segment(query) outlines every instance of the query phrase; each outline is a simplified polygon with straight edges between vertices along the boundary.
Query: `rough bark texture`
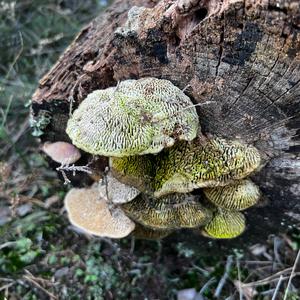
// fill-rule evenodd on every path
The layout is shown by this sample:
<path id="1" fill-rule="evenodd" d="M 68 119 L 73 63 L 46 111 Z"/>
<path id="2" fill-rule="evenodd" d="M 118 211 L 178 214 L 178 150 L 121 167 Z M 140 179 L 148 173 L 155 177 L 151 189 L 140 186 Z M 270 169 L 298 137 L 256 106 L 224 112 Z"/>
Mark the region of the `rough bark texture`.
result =
<path id="1" fill-rule="evenodd" d="M 141 0 L 119 0 L 106 11 L 82 30 L 49 73 L 40 81 L 40 85 L 33 97 L 33 114 L 37 115 L 41 110 L 48 110 L 52 115 L 52 120 L 45 130 L 44 141 L 69 140 L 64 131 L 68 116 L 70 99 L 74 100 L 73 109 L 92 90 L 116 85 L 119 80 L 149 76 L 167 79 L 185 91 L 195 103 L 201 103 L 197 108 L 203 133 L 238 139 L 254 144 L 261 152 L 264 158 L 265 165 L 253 178 L 264 194 L 264 203 L 246 212 L 249 227 L 243 236 L 234 240 L 208 243 L 206 239 L 192 234 L 191 239 L 195 245 L 240 245 L 245 241 L 253 243 L 266 239 L 268 235 L 284 231 L 291 224 L 297 224 L 300 219 L 300 138 L 300 4 L 298 0 L 163 0 L 159 1 Z M 173 239 L 182 239 L 182 235 L 176 235 Z"/>

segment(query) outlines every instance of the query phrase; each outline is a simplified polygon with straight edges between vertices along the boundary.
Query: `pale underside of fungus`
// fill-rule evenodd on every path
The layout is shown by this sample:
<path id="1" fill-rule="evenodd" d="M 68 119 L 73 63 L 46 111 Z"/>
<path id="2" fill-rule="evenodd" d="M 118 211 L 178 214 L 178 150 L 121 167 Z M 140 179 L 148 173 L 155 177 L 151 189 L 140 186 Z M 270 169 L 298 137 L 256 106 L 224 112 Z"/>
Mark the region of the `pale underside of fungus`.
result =
<path id="1" fill-rule="evenodd" d="M 102 179 L 102 180 L 98 185 L 98 189 L 99 195 L 101 198 L 105 198 L 110 202 L 115 204 L 119 204 L 126 203 L 132 200 L 137 197 L 140 193 L 140 191 L 134 187 L 127 185 L 124 184 L 119 181 L 115 178 L 109 173 Z"/>
<path id="2" fill-rule="evenodd" d="M 173 194 L 158 199 L 149 197 L 142 194 L 130 202 L 122 205 L 122 208 L 129 217 L 135 221 L 147 227 L 154 229 L 166 229 L 170 230 L 184 228 L 192 228 L 202 226 L 209 222 L 212 218 L 212 214 L 210 210 L 202 205 L 196 197 L 188 194 Z"/>
<path id="3" fill-rule="evenodd" d="M 120 82 L 117 87 L 113 87 L 102 90 L 97 90 L 88 95 L 74 112 L 68 122 L 66 131 L 75 146 L 87 152 L 93 154 L 119 157 L 135 155 L 141 155 L 149 153 L 158 153 L 164 148 L 172 146 L 176 140 L 193 140 L 197 135 L 199 128 L 199 123 L 198 116 L 191 100 L 182 91 L 167 80 L 152 78 L 143 78 L 138 80 L 128 80 Z"/>
<path id="4" fill-rule="evenodd" d="M 98 236 L 114 238 L 122 238 L 130 234 L 135 229 L 135 225 L 124 213 L 120 208 L 116 207 L 110 208 L 106 199 L 99 196 L 98 187 L 92 187 L 90 188 L 84 188 L 80 189 L 74 188 L 68 192 L 65 198 L 65 206 L 71 223 L 85 232 L 91 234 Z"/>
<path id="5" fill-rule="evenodd" d="M 147 227 L 144 226 L 138 223 L 136 223 L 135 229 L 132 233 L 133 236 L 138 239 L 142 239 L 157 240 L 162 239 L 169 235 L 174 231 L 172 230 L 163 229 L 165 230 L 158 229 L 155 229 Z"/>

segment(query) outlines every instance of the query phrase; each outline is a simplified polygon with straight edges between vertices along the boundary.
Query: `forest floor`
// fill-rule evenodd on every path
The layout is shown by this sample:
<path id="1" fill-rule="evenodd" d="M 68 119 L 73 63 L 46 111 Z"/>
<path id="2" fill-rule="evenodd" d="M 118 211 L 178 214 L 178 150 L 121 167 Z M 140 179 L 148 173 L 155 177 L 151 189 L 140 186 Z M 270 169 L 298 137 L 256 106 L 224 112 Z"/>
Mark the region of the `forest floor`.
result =
<path id="1" fill-rule="evenodd" d="M 77 1 L 73 0 L 40 0 L 10 1 L 0 1 L 0 267 L 0 299 L 168 299 L 193 300 L 218 299 L 246 299 L 295 300 L 300 298 L 298 271 L 295 267 L 299 259 L 300 231 L 294 230 L 280 236 L 271 236 L 265 244 L 254 245 L 246 250 L 231 249 L 221 257 L 204 257 L 189 247 L 183 242 L 172 248 L 164 241 L 142 241 L 129 238 L 118 241 L 102 238 L 96 238 L 81 234 L 69 224 L 63 206 L 63 198 L 68 188 L 57 178 L 57 174 L 51 170 L 39 148 L 38 137 L 32 135 L 29 119 L 30 100 L 39 80 L 57 59 L 83 25 L 93 19 L 107 5 L 106 1 L 96 0 Z"/>

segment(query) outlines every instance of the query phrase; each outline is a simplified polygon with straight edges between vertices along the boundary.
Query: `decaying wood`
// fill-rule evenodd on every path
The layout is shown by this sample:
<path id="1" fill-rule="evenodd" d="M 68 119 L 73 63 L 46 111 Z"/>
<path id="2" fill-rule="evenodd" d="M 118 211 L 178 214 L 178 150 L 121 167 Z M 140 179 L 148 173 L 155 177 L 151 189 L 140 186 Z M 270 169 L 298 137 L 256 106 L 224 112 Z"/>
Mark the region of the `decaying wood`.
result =
<path id="1" fill-rule="evenodd" d="M 240 238 L 222 244 L 240 244 L 242 240 L 254 242 L 267 238 L 268 234 L 282 232 L 289 225 L 299 223 L 300 208 L 300 51 L 300 4 L 298 0 L 163 0 L 159 1 L 143 0 L 119 0 L 106 11 L 82 30 L 57 63 L 41 81 L 39 87 L 33 96 L 33 114 L 37 115 L 42 110 L 50 111 L 52 119 L 45 131 L 43 139 L 52 141 L 63 140 L 68 141 L 65 130 L 71 100 L 75 109 L 82 100 L 92 90 L 116 85 L 118 81 L 130 78 L 139 78 L 148 76 L 167 79 L 185 91 L 195 103 L 202 104 L 197 107 L 203 132 L 241 140 L 255 145 L 261 151 L 266 165 L 252 178 L 260 187 L 264 195 L 264 203 L 247 211 L 249 230 Z"/>

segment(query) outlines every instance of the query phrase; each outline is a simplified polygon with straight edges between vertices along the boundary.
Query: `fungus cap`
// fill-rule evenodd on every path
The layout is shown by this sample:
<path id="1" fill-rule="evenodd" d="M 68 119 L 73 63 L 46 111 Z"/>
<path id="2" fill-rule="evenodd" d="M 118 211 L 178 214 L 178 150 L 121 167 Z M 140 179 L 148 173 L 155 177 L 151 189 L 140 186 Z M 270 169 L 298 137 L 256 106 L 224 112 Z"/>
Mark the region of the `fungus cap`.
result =
<path id="1" fill-rule="evenodd" d="M 66 165 L 74 163 L 78 160 L 79 160 L 81 156 L 80 152 L 75 146 L 71 144 L 66 142 L 59 141 L 54 143 L 46 142 L 43 144 L 42 149 L 52 160 L 61 164 Z"/>
<path id="2" fill-rule="evenodd" d="M 245 218 L 243 214 L 239 212 L 228 211 L 219 209 L 217 213 L 216 213 L 211 221 L 204 227 L 203 232 L 204 235 L 212 238 L 219 239 L 229 239 L 234 238 L 238 236 L 243 233 L 246 227 L 246 222 Z"/>
<path id="3" fill-rule="evenodd" d="M 93 187 L 89 188 L 84 188 L 80 189 L 74 188 L 68 192 L 65 198 L 65 206 L 71 223 L 86 232 L 98 236 L 114 238 L 122 238 L 130 234 L 135 229 L 135 225 L 124 213 L 120 208 L 114 208 L 110 209 L 106 200 L 98 195 L 98 187 Z"/>
<path id="4" fill-rule="evenodd" d="M 200 203 L 196 197 L 188 194 L 173 194 L 158 199 L 149 197 L 141 193 L 137 198 L 130 202 L 122 205 L 122 208 L 127 215 L 135 221 L 145 226 L 154 229 L 166 229 L 170 230 L 182 228 L 192 228 L 202 226 L 209 222 L 212 217 L 211 211 Z"/>
<path id="5" fill-rule="evenodd" d="M 74 112 L 68 122 L 66 131 L 75 146 L 89 153 L 107 156 L 114 156 L 118 157 L 160 152 L 163 148 L 172 146 L 176 140 L 191 140 L 195 138 L 197 134 L 199 126 L 198 116 L 191 100 L 182 91 L 167 80 L 152 78 L 144 78 L 137 80 L 128 80 L 120 82 L 117 87 L 113 87 L 103 90 L 97 90 L 88 95 Z"/>
<path id="6" fill-rule="evenodd" d="M 140 194 L 139 190 L 131 186 L 124 184 L 120 182 L 109 173 L 102 179 L 102 183 L 101 181 L 98 186 L 99 196 L 102 198 L 106 198 L 110 202 L 117 204 L 127 203 L 135 198 Z"/>
<path id="7" fill-rule="evenodd" d="M 261 161 L 259 152 L 255 147 L 240 143 L 236 141 L 229 141 L 219 138 L 214 138 L 209 140 L 203 144 L 198 138 L 191 142 L 180 142 L 170 149 L 165 149 L 161 155 L 157 157 L 157 168 L 154 181 L 155 197 L 160 197 L 167 194 L 174 193 L 187 193 L 197 188 L 221 186 L 227 185 L 235 180 L 239 180 L 247 176 L 252 172 L 259 167 Z"/>
<path id="8" fill-rule="evenodd" d="M 259 189 L 252 181 L 247 179 L 248 180 L 241 180 L 233 183 L 229 185 L 211 188 L 203 188 L 204 193 L 208 200 L 218 207 L 220 207 L 229 210 L 244 210 L 254 205 L 258 202 L 260 195 Z"/>

